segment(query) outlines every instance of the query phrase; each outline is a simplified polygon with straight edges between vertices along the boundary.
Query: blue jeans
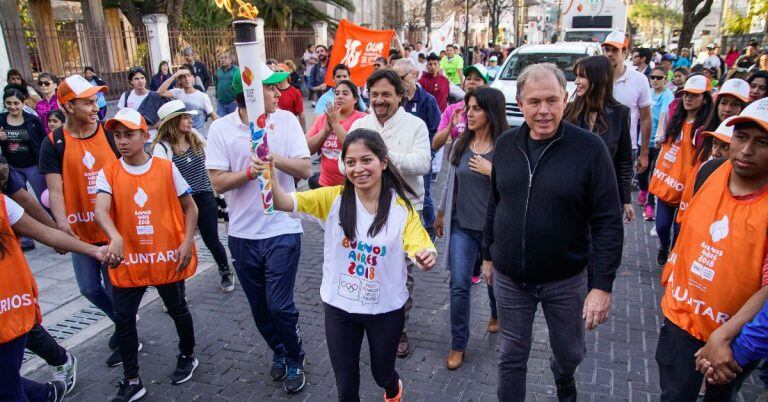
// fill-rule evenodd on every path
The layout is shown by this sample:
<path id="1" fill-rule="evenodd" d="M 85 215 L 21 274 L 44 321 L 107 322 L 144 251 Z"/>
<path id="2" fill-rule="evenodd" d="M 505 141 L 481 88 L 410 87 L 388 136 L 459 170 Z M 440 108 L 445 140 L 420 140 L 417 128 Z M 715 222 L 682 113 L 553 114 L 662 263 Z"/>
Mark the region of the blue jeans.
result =
<path id="1" fill-rule="evenodd" d="M 450 287 L 450 309 L 452 342 L 451 350 L 464 351 L 468 342 L 469 334 L 471 290 L 472 285 L 471 281 L 476 260 L 479 254 L 482 241 L 482 232 L 460 228 L 459 223 L 453 220 L 450 235 L 451 249 L 448 257 L 451 270 Z M 492 317 L 496 319 L 496 304 L 492 286 L 487 286 L 488 292 L 491 303 Z"/>
<path id="2" fill-rule="evenodd" d="M 25 346 L 27 342 L 27 334 L 24 334 L 14 339 L 4 343 L 0 343 L 0 401 L 19 402 L 39 402 L 47 401 L 50 388 L 48 385 L 38 383 L 21 377 L 20 372 L 23 361 Z"/>
<path id="3" fill-rule="evenodd" d="M 217 116 L 222 117 L 231 113 L 232 113 L 237 110 L 237 105 L 236 101 L 233 101 L 229 103 L 224 103 L 218 102 L 217 107 Z"/>
<path id="4" fill-rule="evenodd" d="M 108 267 L 102 264 L 97 260 L 89 256 L 72 252 L 72 260 L 76 281 L 82 295 L 95 306 L 106 314 L 110 319 L 114 321 L 114 313 L 112 301 L 112 286 L 108 274 Z"/>
<path id="5" fill-rule="evenodd" d="M 657 199 L 655 225 L 660 244 L 660 247 L 668 250 L 674 245 L 674 241 L 679 231 L 679 225 L 674 225 L 677 208 Z"/>
<path id="6" fill-rule="evenodd" d="M 236 274 L 247 298 L 257 328 L 276 356 L 284 356 L 288 365 L 294 367 L 303 367 L 304 352 L 298 323 L 299 313 L 294 301 L 294 288 L 301 248 L 301 234 L 287 234 L 266 239 L 252 240 L 229 236 L 229 245 Z"/>

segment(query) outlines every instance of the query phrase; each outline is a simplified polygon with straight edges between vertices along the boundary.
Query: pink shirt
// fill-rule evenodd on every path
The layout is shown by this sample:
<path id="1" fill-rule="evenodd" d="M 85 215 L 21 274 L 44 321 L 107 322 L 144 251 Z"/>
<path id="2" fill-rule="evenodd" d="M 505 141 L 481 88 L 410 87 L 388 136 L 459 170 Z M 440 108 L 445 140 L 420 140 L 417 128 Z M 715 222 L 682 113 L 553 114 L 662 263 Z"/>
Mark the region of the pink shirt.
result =
<path id="1" fill-rule="evenodd" d="M 339 169 L 338 160 L 341 154 L 342 144 L 333 132 L 330 131 L 320 149 L 321 157 L 319 184 L 324 187 L 344 184 L 344 177 Z M 327 119 L 326 114 L 318 115 L 313 125 L 307 135 L 308 138 L 316 135 L 325 127 Z M 346 130 L 349 130 L 353 122 L 365 116 L 365 112 L 355 110 L 345 119 L 339 122 Z"/>
<path id="2" fill-rule="evenodd" d="M 456 109 L 464 109 L 464 102 L 462 101 L 457 103 L 449 105 L 442 114 L 440 122 L 438 128 L 438 132 L 444 129 L 450 125 L 452 115 Z M 464 112 L 462 116 L 458 125 L 454 127 L 450 134 L 452 139 L 454 139 L 457 137 L 466 129 L 467 123 L 466 113 Z"/>
<path id="3" fill-rule="evenodd" d="M 44 130 L 46 135 L 50 133 L 47 118 L 47 114 L 52 110 L 59 109 L 56 93 L 48 100 L 42 99 L 36 104 L 35 109 L 40 120 L 42 121 Z"/>

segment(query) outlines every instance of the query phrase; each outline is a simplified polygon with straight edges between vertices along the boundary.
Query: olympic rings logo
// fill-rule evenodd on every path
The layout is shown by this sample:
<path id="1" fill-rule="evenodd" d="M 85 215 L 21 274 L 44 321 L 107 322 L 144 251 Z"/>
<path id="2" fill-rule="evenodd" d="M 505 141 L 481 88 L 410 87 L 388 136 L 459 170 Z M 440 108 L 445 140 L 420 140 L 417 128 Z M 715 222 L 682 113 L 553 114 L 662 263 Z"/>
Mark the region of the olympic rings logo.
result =
<path id="1" fill-rule="evenodd" d="M 342 288 L 346 288 L 348 292 L 349 291 L 354 291 L 358 289 L 359 287 L 359 285 L 354 283 L 345 281 L 346 280 L 341 280 L 340 285 Z"/>

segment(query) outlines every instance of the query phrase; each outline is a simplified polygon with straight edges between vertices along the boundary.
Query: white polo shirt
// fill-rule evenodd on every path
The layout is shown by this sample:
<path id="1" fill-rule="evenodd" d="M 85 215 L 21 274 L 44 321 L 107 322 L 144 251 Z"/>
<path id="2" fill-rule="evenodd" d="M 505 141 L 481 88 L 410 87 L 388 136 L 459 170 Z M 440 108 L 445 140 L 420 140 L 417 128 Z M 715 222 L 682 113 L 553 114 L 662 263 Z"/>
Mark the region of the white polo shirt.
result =
<path id="1" fill-rule="evenodd" d="M 625 65 L 625 72 L 619 79 L 614 82 L 613 92 L 614 98 L 624 105 L 630 108 L 631 113 L 630 130 L 633 151 L 638 148 L 638 132 L 639 110 L 644 107 L 649 107 L 652 103 L 650 86 L 646 76 Z"/>
<path id="2" fill-rule="evenodd" d="M 255 180 L 246 183 L 242 186 L 225 193 L 229 214 L 229 223 L 228 234 L 238 238 L 254 240 L 270 238 L 286 234 L 303 233 L 302 227 L 299 219 L 293 218 L 287 213 L 277 211 L 271 215 L 264 214 L 259 183 Z M 212 122 L 210 127 L 205 152 L 207 169 L 236 172 L 243 171 L 250 165 L 251 149 L 250 129 L 241 122 L 237 111 Z M 296 117 L 290 112 L 278 110 L 268 116 L 266 129 L 270 152 L 290 158 L 308 158 L 310 154 L 304 134 Z M 295 192 L 295 184 L 292 176 L 277 170 L 275 177 L 285 192 Z"/>

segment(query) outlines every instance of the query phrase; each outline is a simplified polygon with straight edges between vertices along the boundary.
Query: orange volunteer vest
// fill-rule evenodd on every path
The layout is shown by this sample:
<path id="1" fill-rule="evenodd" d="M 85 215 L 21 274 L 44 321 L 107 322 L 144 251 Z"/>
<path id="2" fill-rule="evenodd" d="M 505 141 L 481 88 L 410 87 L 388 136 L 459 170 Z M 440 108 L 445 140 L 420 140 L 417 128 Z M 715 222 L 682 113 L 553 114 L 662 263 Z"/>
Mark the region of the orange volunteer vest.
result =
<path id="1" fill-rule="evenodd" d="M 126 171 L 121 162 L 117 160 L 104 167 L 104 174 L 112 189 L 112 200 L 111 217 L 124 242 L 124 260 L 122 264 L 109 270 L 110 281 L 116 287 L 132 287 L 160 285 L 185 280 L 195 273 L 197 262 L 196 249 L 189 265 L 182 272 L 177 272 L 176 268 L 178 264 L 177 251 L 183 242 L 185 235 L 185 217 L 179 200 L 174 189 L 172 163 L 162 158 L 152 158 L 152 165 L 146 173 L 137 176 Z"/>
<path id="2" fill-rule="evenodd" d="M 662 283 L 666 288 L 661 304 L 664 316 L 699 340 L 706 342 L 711 333 L 736 313 L 751 296 L 761 288 L 762 268 L 766 253 L 766 242 L 768 235 L 768 194 L 745 201 L 734 199 L 728 189 L 728 182 L 732 168 L 731 162 L 726 162 L 709 177 L 694 196 L 688 207 L 681 231 L 662 274 Z"/>
<path id="3" fill-rule="evenodd" d="M 675 219 L 675 223 L 681 224 L 687 208 L 694 194 L 695 183 L 697 175 L 702 165 L 703 164 L 699 161 L 692 166 L 686 176 L 686 179 L 680 202 Z"/>
<path id="4" fill-rule="evenodd" d="M 681 199 L 685 184 L 687 174 L 690 170 L 691 166 L 691 161 L 695 153 L 695 151 L 692 140 L 693 131 L 693 127 L 692 123 L 683 123 L 680 140 L 666 142 L 662 145 L 649 186 L 649 191 L 661 200 L 668 204 L 675 205 L 679 204 Z"/>
<path id="5" fill-rule="evenodd" d="M 37 301 L 38 297 L 37 285 L 22 251 L 20 243 L 11 228 L 5 205 L 5 196 L 0 194 L 0 240 L 3 244 L 4 252 L 0 259 L 0 344 L 8 342 L 30 331 L 33 326 L 43 320 Z"/>
<path id="6" fill-rule="evenodd" d="M 109 239 L 94 220 L 94 209 L 96 194 L 96 178 L 100 170 L 106 165 L 117 159 L 106 137 L 103 127 L 99 124 L 96 134 L 86 139 L 77 138 L 67 133 L 63 128 L 66 141 L 62 163 L 63 194 L 68 223 L 73 232 L 83 241 L 90 244 L 107 243 Z M 49 137 L 53 143 L 53 135 L 49 133 Z"/>

